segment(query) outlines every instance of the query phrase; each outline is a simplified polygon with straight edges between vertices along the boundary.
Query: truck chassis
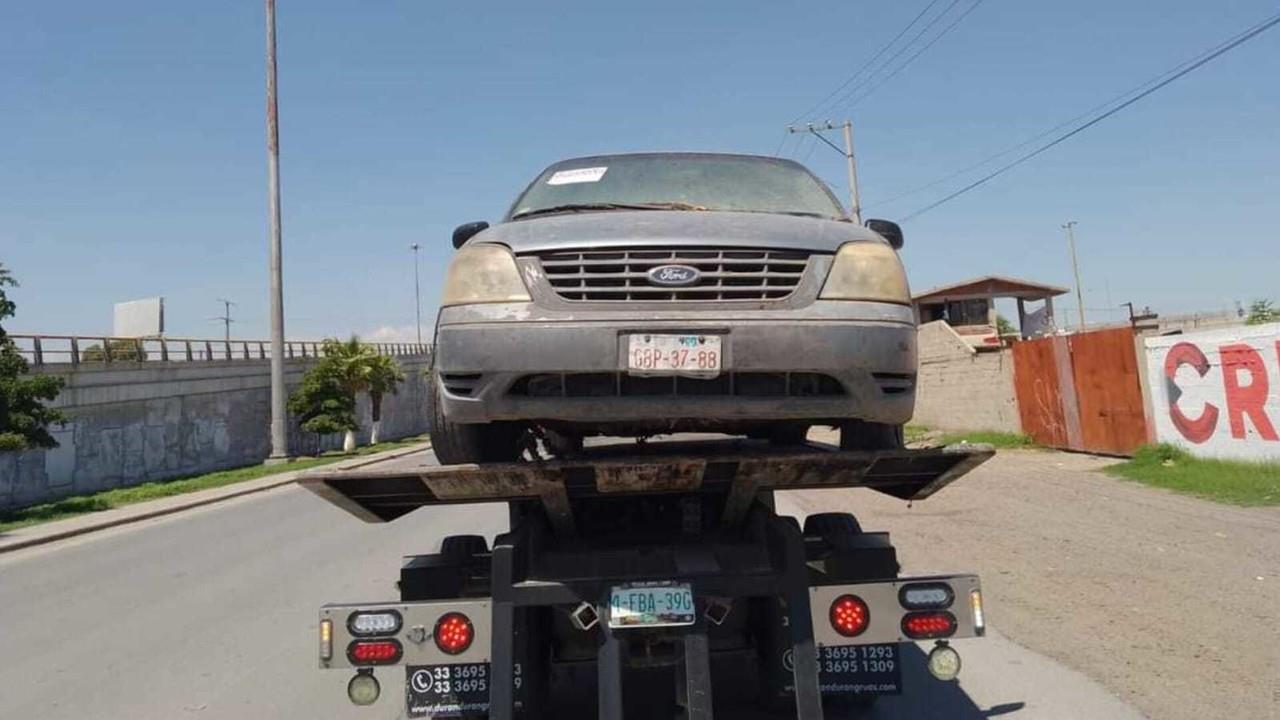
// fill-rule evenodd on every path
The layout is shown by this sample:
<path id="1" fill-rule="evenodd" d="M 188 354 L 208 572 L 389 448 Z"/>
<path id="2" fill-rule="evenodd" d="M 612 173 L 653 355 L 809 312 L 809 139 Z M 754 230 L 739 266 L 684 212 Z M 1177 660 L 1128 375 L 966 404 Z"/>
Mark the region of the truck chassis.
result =
<path id="1" fill-rule="evenodd" d="M 543 462 L 440 467 L 400 464 L 310 473 L 300 481 L 310 490 L 368 522 L 387 522 L 423 505 L 507 501 L 512 530 L 496 537 L 492 549 L 477 535 L 446 538 L 439 553 L 407 558 L 400 576 L 401 602 L 326 605 L 320 612 L 320 667 L 354 669 L 348 692 L 354 702 L 377 700 L 375 668 L 406 666 L 406 706 L 410 717 L 563 717 L 580 715 L 619 720 L 635 708 L 675 707 L 689 720 L 708 720 L 735 701 L 757 708 L 793 704 L 795 718 L 817 720 L 840 701 L 855 708 L 884 693 L 901 692 L 901 644 L 933 639 L 929 670 L 944 680 L 959 671 L 959 657 L 946 641 L 984 633 L 980 580 L 968 574 L 902 578 L 887 533 L 863 532 L 851 514 L 826 513 L 801 524 L 773 511 L 775 490 L 868 487 L 911 502 L 928 497 L 990 457 L 993 451 L 980 446 L 882 451 L 844 451 L 815 443 L 780 449 L 756 441 L 610 445 L 588 449 L 579 457 Z M 644 606 L 661 594 L 679 610 L 637 614 L 628 596 Z M 666 696 L 647 688 L 673 680 Z M 595 707 L 582 703 L 594 683 Z"/>

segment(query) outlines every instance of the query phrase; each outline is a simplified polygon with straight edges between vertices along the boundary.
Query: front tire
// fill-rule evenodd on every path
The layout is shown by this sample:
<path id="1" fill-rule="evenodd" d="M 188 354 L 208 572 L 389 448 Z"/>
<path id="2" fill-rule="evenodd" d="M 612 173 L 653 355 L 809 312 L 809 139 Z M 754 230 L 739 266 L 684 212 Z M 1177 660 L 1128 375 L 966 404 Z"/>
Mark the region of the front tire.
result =
<path id="1" fill-rule="evenodd" d="M 518 424 L 502 422 L 479 424 L 460 424 L 449 421 L 444 415 L 439 388 L 435 385 L 433 403 L 433 423 L 429 433 L 434 454 L 441 465 L 472 464 L 491 462 L 512 462 L 518 459 L 521 451 L 519 442 L 524 430 Z"/>

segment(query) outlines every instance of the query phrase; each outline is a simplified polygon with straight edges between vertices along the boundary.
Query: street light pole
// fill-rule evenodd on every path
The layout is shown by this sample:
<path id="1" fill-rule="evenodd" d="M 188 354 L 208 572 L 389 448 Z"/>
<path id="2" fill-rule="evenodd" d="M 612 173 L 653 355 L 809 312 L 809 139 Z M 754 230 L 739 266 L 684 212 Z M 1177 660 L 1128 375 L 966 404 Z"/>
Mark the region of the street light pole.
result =
<path id="1" fill-rule="evenodd" d="M 1075 280 L 1080 329 L 1083 331 L 1085 324 L 1085 311 L 1083 302 L 1082 291 L 1076 248 L 1073 229 L 1077 222 L 1073 220 L 1067 222 L 1062 226 L 1067 232 L 1067 236 Z"/>
<path id="2" fill-rule="evenodd" d="M 420 291 L 419 278 L 419 253 L 420 245 L 414 242 L 410 247 L 414 254 L 415 305 L 415 313 L 417 333 L 417 342 L 420 347 L 422 343 L 421 320 Z"/>
<path id="3" fill-rule="evenodd" d="M 265 0 L 267 42 L 266 49 L 266 94 L 268 177 L 269 245 L 271 350 L 270 365 L 271 452 L 268 460 L 283 461 L 288 457 L 286 394 L 284 382 L 284 327 L 282 285 L 282 257 L 279 172 L 279 141 L 277 111 L 277 93 L 275 0 Z"/>

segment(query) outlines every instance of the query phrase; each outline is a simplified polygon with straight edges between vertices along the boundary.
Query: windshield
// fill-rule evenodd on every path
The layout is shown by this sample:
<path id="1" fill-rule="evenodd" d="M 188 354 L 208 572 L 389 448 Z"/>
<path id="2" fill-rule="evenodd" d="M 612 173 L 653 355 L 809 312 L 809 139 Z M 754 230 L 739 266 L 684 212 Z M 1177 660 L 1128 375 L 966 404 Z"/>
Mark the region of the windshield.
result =
<path id="1" fill-rule="evenodd" d="M 650 206 L 657 209 L 740 211 L 810 215 L 843 219 L 843 209 L 817 178 L 797 163 L 762 157 L 704 155 L 632 155 L 586 158 L 559 163 L 548 168 L 534 181 L 513 206 L 508 218 L 551 212 L 557 207 L 571 212 L 576 206 L 583 210 L 607 210 L 609 205 Z"/>

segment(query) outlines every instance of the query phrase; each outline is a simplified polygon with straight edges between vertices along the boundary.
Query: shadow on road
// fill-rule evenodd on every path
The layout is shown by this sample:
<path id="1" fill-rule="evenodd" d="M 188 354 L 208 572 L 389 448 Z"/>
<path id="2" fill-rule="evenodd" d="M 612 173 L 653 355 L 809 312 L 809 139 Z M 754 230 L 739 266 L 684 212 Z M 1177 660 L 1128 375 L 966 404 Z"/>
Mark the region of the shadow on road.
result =
<path id="1" fill-rule="evenodd" d="M 977 720 L 1000 717 L 1016 718 L 1018 712 L 1026 706 L 1023 702 L 1004 703 L 987 708 L 981 708 L 971 699 L 958 682 L 940 682 L 928 673 L 925 654 L 919 647 L 908 645 L 903 647 L 903 695 L 882 697 L 870 711 L 859 714 L 828 714 L 827 720 L 841 720 L 857 718 L 861 720 Z"/>

